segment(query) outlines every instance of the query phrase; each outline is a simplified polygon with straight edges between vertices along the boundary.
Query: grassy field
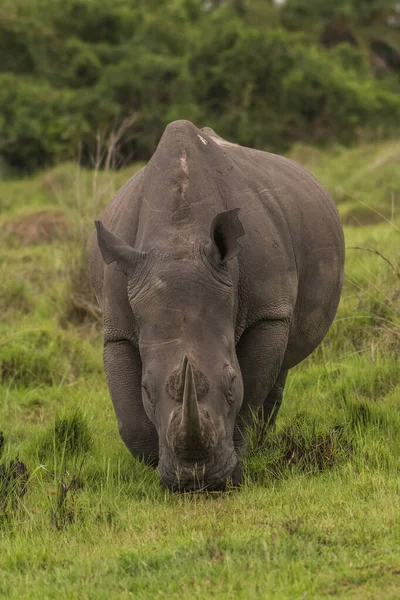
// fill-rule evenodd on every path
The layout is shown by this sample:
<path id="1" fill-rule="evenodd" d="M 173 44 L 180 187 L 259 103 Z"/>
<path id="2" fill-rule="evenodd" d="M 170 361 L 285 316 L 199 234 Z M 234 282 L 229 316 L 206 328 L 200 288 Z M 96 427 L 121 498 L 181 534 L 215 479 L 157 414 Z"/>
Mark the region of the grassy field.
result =
<path id="1" fill-rule="evenodd" d="M 315 173 L 333 192 L 346 226 L 347 259 L 346 280 L 338 318 L 320 349 L 290 374 L 276 433 L 255 441 L 245 467 L 245 485 L 223 494 L 176 495 L 160 489 L 155 472 L 132 459 L 119 438 L 102 366 L 101 324 L 87 278 L 85 240 L 92 219 L 132 172 L 132 167 L 116 174 L 89 173 L 67 164 L 30 179 L 0 182 L 0 455 L 0 598 L 51 598 L 220 599 L 243 598 L 399 598 L 400 582 L 400 252 L 400 141 L 383 144 L 325 153 L 310 148 L 296 147 L 292 155 Z"/>

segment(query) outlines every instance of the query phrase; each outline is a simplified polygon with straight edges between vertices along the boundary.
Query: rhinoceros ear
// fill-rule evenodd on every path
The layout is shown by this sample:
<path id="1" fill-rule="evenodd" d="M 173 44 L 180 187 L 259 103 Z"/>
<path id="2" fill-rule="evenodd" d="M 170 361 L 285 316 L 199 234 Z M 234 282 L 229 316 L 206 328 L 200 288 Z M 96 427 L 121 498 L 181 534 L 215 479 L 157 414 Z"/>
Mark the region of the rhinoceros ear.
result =
<path id="1" fill-rule="evenodd" d="M 233 210 L 222 212 L 216 215 L 212 222 L 210 235 L 211 239 L 207 246 L 207 250 L 220 262 L 225 263 L 235 257 L 240 252 L 242 245 L 238 242 L 238 238 L 242 237 L 245 233 L 243 226 L 238 216 L 240 209 L 233 209 Z"/>
<path id="2" fill-rule="evenodd" d="M 111 232 L 103 225 L 101 221 L 95 221 L 98 243 L 100 249 L 105 263 L 108 264 L 116 262 L 115 270 L 121 271 L 126 275 L 128 275 L 134 270 L 137 263 L 145 258 L 145 253 L 139 252 Z"/>

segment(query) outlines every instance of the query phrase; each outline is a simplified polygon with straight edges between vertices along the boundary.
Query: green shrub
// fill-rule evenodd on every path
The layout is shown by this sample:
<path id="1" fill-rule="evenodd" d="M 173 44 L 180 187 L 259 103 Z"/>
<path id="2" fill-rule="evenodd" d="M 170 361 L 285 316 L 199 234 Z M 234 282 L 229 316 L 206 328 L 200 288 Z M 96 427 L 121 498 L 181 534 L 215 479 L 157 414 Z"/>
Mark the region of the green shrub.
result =
<path id="1" fill-rule="evenodd" d="M 121 0 L 98 2 L 91 0 L 30 0 L 16 5 L 8 0 L 0 10 L 0 161 L 20 170 L 31 170 L 59 160 L 75 158 L 79 149 L 81 161 L 89 165 L 96 153 L 97 135 L 105 137 L 128 117 L 134 117 L 134 124 L 120 141 L 120 162 L 147 160 L 154 150 L 166 124 L 173 119 L 187 118 L 199 125 L 210 125 L 223 135 L 241 144 L 281 151 L 297 141 L 342 142 L 348 144 L 358 139 L 362 131 L 376 137 L 390 135 L 398 128 L 400 109 L 397 78 L 381 72 L 375 76 L 370 66 L 368 36 L 356 47 L 341 45 L 330 50 L 318 44 L 318 31 L 338 8 L 325 0 L 288 0 L 284 8 L 258 7 L 259 2 L 221 2 L 206 4 L 201 0 L 175 0 L 169 3 L 159 0 L 137 3 Z M 352 22 L 359 24 L 368 12 L 377 10 L 380 3 L 363 2 L 362 6 L 344 1 L 338 4 Z"/>
<path id="2" fill-rule="evenodd" d="M 333 2 L 330 0 L 286 0 L 283 10 L 283 17 L 284 21 L 288 26 L 297 27 L 313 20 L 328 19 L 338 14 L 342 14 L 357 20 L 362 20 L 366 19 L 385 11 L 390 7 L 391 3 L 386 0 L 337 0 Z"/>
<path id="3" fill-rule="evenodd" d="M 9 165 L 27 171 L 37 168 L 54 161 L 74 156 L 78 151 L 80 141 L 103 123 L 105 115 L 112 119 L 113 109 L 103 103 L 101 98 L 89 90 L 77 91 L 66 89 L 57 89 L 42 81 L 38 82 L 29 77 L 18 76 L 11 74 L 0 74 L 0 128 L 2 132 L 2 155 Z"/>
<path id="4" fill-rule="evenodd" d="M 244 27 L 240 20 L 227 24 L 218 22 L 210 33 L 212 43 L 208 46 L 199 45 L 198 54 L 192 58 L 193 69 L 197 78 L 205 83 L 198 90 L 198 100 L 203 109 L 204 119 L 208 118 L 222 135 L 248 146 L 285 150 L 295 139 L 308 140 L 334 140 L 349 144 L 357 135 L 357 130 L 367 124 L 376 131 L 387 132 L 398 121 L 400 114 L 400 102 L 398 96 L 382 83 L 378 86 L 356 67 L 348 66 L 348 55 L 328 51 L 312 44 L 306 44 L 303 36 L 288 33 L 283 30 L 263 31 Z M 219 57 L 217 65 L 212 60 L 211 55 L 215 50 Z"/>

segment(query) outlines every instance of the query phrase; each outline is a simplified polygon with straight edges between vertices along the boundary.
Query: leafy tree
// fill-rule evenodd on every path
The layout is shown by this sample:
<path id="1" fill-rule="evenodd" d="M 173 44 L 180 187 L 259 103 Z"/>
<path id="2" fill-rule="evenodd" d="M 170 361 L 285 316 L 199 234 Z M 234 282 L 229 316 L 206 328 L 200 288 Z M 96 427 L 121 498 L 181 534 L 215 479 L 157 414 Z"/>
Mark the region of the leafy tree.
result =
<path id="1" fill-rule="evenodd" d="M 221 134 L 243 144 L 276 150 L 286 149 L 297 140 L 352 143 L 362 130 L 382 134 L 396 131 L 399 120 L 399 82 L 396 74 L 373 76 L 366 46 L 351 47 L 343 43 L 329 50 L 319 44 L 320 29 L 340 10 L 351 23 L 360 23 L 370 11 L 383 10 L 384 0 L 289 0 L 281 7 L 262 0 L 227 0 L 223 3 L 200 0 L 35 0 L 2 0 L 0 7 L 0 158 L 13 167 L 31 170 L 59 160 L 75 157 L 79 146 L 83 160 L 89 160 L 97 131 L 109 131 L 125 118 L 134 116 L 133 138 L 123 146 L 126 158 L 146 159 L 151 155 L 166 124 L 173 119 L 189 118 L 199 125 L 211 125 Z"/>

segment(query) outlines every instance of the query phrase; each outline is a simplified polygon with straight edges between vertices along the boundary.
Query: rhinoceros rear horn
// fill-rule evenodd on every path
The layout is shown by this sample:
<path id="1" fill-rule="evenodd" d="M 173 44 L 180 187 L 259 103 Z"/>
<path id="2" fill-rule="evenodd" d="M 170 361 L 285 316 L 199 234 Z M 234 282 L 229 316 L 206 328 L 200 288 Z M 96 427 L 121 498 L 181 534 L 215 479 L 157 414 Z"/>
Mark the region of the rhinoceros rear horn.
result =
<path id="1" fill-rule="evenodd" d="M 101 221 L 95 221 L 98 243 L 100 249 L 105 263 L 108 264 L 116 262 L 115 270 L 122 271 L 126 276 L 134 270 L 137 263 L 145 258 L 145 253 L 139 252 L 137 251 L 128 244 L 108 230 Z"/>
<path id="2" fill-rule="evenodd" d="M 243 226 L 238 216 L 239 208 L 228 211 L 222 212 L 216 215 L 212 222 L 210 235 L 211 239 L 207 246 L 207 250 L 219 261 L 224 263 L 234 258 L 241 251 L 241 245 L 238 241 L 238 238 L 242 237 L 245 233 Z"/>

